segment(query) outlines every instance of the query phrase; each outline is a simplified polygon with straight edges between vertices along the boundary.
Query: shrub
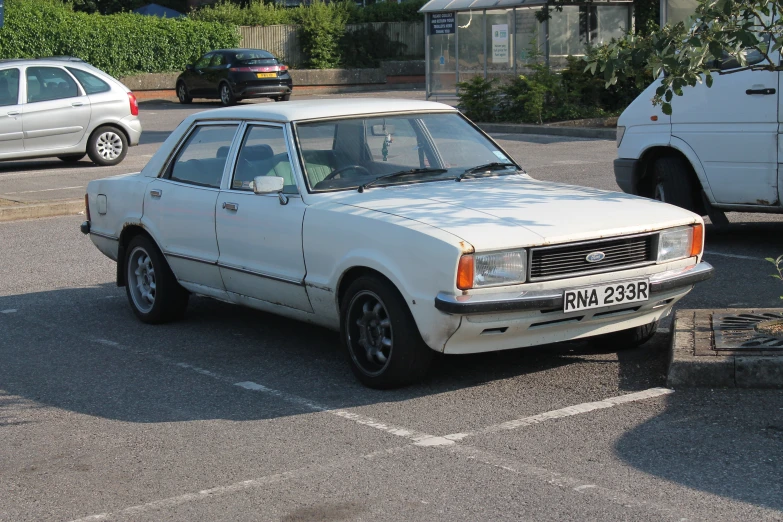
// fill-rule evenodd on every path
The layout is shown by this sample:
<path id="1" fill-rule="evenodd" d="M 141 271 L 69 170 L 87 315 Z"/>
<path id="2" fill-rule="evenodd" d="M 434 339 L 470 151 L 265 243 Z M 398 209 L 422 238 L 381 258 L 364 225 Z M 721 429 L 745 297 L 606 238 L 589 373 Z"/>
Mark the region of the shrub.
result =
<path id="1" fill-rule="evenodd" d="M 380 60 L 394 59 L 404 55 L 407 48 L 406 44 L 390 40 L 387 36 L 386 24 L 377 30 L 371 25 L 361 27 L 352 31 L 346 31 L 341 40 L 340 45 L 343 65 L 349 67 L 377 67 Z"/>
<path id="2" fill-rule="evenodd" d="M 307 7 L 300 7 L 300 20 L 302 49 L 308 57 L 307 65 L 313 68 L 325 69 L 338 67 L 341 63 L 340 42 L 345 32 L 347 13 L 341 4 L 327 4 L 320 0 L 316 0 Z"/>
<path id="3" fill-rule="evenodd" d="M 5 26 L 0 31 L 0 58 L 31 58 L 58 55 L 68 55 L 78 57 L 114 76 L 137 72 L 158 72 L 180 70 L 204 53 L 212 49 L 237 46 L 239 38 L 235 28 L 224 24 L 201 22 L 185 19 L 167 19 L 124 13 L 107 16 L 74 12 L 70 6 L 54 0 L 5 0 Z"/>
<path id="4" fill-rule="evenodd" d="M 498 97 L 498 92 L 495 87 L 496 79 L 491 79 L 487 80 L 480 76 L 474 76 L 470 80 L 458 83 L 459 93 L 459 108 L 467 117 L 475 121 L 484 122 L 489 122 L 494 120 L 497 107 Z"/>

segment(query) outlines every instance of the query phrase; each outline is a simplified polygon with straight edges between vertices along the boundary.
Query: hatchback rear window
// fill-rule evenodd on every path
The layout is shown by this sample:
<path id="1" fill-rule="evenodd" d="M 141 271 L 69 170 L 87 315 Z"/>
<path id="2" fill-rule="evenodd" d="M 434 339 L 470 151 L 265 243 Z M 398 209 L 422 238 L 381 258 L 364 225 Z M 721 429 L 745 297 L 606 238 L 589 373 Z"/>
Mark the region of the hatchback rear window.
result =
<path id="1" fill-rule="evenodd" d="M 83 70 L 67 67 L 68 70 L 75 76 L 82 86 L 87 94 L 95 94 L 108 91 L 112 88 L 108 84 L 96 76 Z"/>

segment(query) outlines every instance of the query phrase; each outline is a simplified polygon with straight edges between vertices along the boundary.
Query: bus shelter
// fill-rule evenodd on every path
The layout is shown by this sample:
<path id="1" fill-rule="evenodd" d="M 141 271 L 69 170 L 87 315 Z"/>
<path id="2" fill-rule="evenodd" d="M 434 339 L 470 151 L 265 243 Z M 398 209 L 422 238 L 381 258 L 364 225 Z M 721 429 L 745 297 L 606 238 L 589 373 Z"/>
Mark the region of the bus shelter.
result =
<path id="1" fill-rule="evenodd" d="M 560 10 L 550 7 L 548 0 L 431 0 L 419 10 L 425 14 L 426 97 L 442 95 L 453 96 L 457 94 L 457 83 L 466 81 L 475 76 L 482 76 L 486 79 L 510 77 L 522 74 L 531 63 L 545 62 L 554 68 L 564 67 L 567 56 L 583 56 L 587 44 L 600 44 L 622 36 L 633 28 L 633 0 L 589 0 L 569 3 Z M 536 15 L 545 10 L 549 16 Z"/>

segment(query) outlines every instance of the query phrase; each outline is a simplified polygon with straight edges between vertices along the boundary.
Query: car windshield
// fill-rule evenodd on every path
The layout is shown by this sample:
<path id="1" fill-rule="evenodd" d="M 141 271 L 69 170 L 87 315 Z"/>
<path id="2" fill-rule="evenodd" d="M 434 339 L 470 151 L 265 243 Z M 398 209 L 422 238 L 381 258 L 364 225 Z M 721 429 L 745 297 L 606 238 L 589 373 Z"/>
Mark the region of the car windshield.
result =
<path id="1" fill-rule="evenodd" d="M 416 113 L 412 114 L 337 119 L 300 123 L 295 126 L 297 137 L 309 187 L 315 192 L 351 189 L 369 189 L 386 185 L 491 176 L 518 173 L 518 166 L 494 144 L 457 113 Z"/>

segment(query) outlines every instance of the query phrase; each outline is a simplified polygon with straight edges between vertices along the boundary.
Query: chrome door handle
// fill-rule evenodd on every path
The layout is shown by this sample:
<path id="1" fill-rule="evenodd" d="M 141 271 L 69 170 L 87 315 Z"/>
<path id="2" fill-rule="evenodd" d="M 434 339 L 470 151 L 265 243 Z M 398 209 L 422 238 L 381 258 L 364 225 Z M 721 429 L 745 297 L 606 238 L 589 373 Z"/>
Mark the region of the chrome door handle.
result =
<path id="1" fill-rule="evenodd" d="M 227 210 L 233 211 L 237 211 L 238 209 L 238 205 L 237 203 L 227 202 L 223 202 L 222 207 Z"/>
<path id="2" fill-rule="evenodd" d="M 156 198 L 160 198 L 162 195 L 162 190 L 156 189 L 152 189 L 154 190 L 150 190 L 150 193 L 151 197 Z"/>
<path id="3" fill-rule="evenodd" d="M 71 105 L 74 107 L 79 107 L 84 105 L 83 102 L 73 102 Z"/>
<path id="4" fill-rule="evenodd" d="M 8 114 L 6 115 L 11 116 L 16 116 L 20 115 L 20 111 L 10 111 L 6 113 Z"/>

